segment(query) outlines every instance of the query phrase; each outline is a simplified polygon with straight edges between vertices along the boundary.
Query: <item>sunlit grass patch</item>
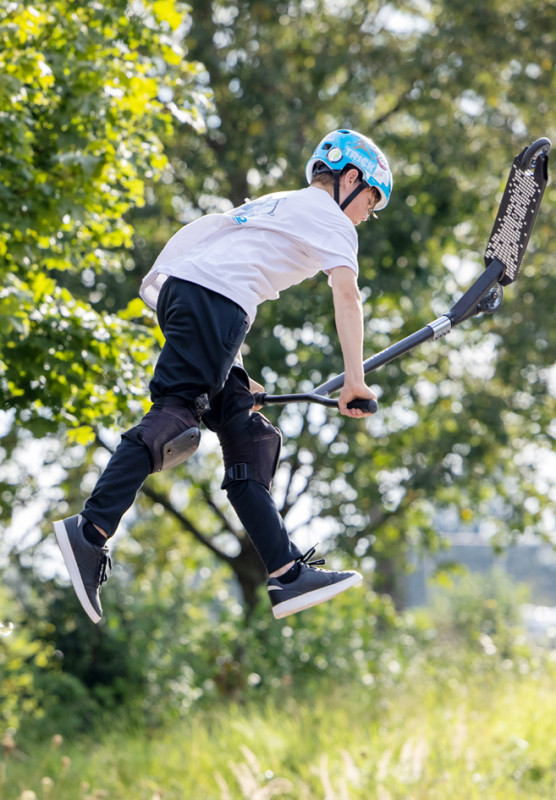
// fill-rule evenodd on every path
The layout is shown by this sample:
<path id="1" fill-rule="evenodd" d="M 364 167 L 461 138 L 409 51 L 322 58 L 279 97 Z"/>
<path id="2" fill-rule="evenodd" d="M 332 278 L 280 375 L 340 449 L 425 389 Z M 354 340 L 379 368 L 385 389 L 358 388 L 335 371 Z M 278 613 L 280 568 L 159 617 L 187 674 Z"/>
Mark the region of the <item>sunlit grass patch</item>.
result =
<path id="1" fill-rule="evenodd" d="M 162 732 L 111 730 L 98 741 L 67 742 L 37 746 L 14 740 L 9 753 L 5 752 L 0 781 L 0 797 L 10 800 L 171 800 L 264 800 L 274 797 L 296 800 L 441 800 L 448 798 L 501 800 L 553 798 L 556 794 L 556 691 L 555 672 L 548 661 L 545 669 L 526 675 L 492 673 L 459 675 L 445 680 L 434 669 L 400 685 L 385 696 L 358 683 L 335 687 L 323 682 L 322 691 L 308 696 L 295 692 L 281 700 L 264 698 L 246 705 L 222 704 L 210 711 L 193 713 L 187 722 Z"/>

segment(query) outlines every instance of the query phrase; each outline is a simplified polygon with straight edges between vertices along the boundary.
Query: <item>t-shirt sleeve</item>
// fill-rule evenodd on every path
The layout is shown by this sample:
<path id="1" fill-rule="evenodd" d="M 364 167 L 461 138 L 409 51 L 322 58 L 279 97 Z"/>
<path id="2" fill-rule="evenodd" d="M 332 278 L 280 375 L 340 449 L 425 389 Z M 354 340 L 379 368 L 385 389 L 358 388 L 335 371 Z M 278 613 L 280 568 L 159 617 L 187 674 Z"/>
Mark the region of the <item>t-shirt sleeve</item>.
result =
<path id="1" fill-rule="evenodd" d="M 354 227 L 350 221 L 349 226 L 336 224 L 328 225 L 326 229 L 318 239 L 316 247 L 323 271 L 328 274 L 332 268 L 343 266 L 350 268 L 358 275 L 358 238 Z"/>

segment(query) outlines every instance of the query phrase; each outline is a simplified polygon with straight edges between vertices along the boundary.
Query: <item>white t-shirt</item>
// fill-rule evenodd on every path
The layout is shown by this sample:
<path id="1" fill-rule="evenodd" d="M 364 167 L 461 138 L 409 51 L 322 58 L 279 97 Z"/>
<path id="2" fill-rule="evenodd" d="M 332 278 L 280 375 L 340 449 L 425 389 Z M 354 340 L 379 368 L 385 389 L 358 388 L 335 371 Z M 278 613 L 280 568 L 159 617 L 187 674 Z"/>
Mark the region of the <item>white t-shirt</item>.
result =
<path id="1" fill-rule="evenodd" d="M 171 238 L 142 282 L 140 293 L 146 304 L 155 309 L 160 288 L 168 275 L 190 281 L 230 298 L 246 311 L 251 325 L 255 318 L 257 306 L 265 300 L 278 298 L 280 292 L 322 271 L 327 272 L 334 267 L 346 266 L 358 272 L 357 254 L 358 240 L 354 225 L 327 192 L 314 186 L 299 190 L 266 195 L 223 214 L 207 215 L 183 227 Z"/>

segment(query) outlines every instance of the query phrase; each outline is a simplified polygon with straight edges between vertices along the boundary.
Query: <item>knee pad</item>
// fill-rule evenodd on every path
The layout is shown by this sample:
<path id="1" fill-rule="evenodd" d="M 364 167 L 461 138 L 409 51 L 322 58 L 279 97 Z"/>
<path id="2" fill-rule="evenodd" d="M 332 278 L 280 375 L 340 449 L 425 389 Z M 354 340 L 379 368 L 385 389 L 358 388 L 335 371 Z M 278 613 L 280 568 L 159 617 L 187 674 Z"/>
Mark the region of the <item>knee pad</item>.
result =
<path id="1" fill-rule="evenodd" d="M 189 407 L 182 406 L 163 400 L 154 402 L 152 407 L 139 424 L 122 435 L 122 437 L 143 443 L 148 449 L 152 465 L 151 473 L 165 470 L 184 462 L 193 455 L 199 445 L 201 434 L 198 420 Z"/>
<path id="2" fill-rule="evenodd" d="M 282 439 L 280 431 L 271 424 L 269 420 L 257 412 L 251 413 L 245 411 L 235 417 L 218 430 L 224 460 L 225 476 L 222 485 L 224 489 L 233 481 L 244 480 L 255 480 L 269 489 L 278 465 Z"/>

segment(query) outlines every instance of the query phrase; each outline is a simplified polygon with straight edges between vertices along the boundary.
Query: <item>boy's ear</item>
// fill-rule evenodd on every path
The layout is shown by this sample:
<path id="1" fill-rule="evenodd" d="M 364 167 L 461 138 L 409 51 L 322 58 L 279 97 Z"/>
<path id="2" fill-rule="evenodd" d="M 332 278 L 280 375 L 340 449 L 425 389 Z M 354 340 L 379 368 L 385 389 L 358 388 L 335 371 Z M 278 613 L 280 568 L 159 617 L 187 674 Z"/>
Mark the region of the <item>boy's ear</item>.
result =
<path id="1" fill-rule="evenodd" d="M 345 179 L 347 184 L 351 186 L 355 185 L 359 180 L 359 171 L 355 168 L 349 168 L 344 174 Z"/>

